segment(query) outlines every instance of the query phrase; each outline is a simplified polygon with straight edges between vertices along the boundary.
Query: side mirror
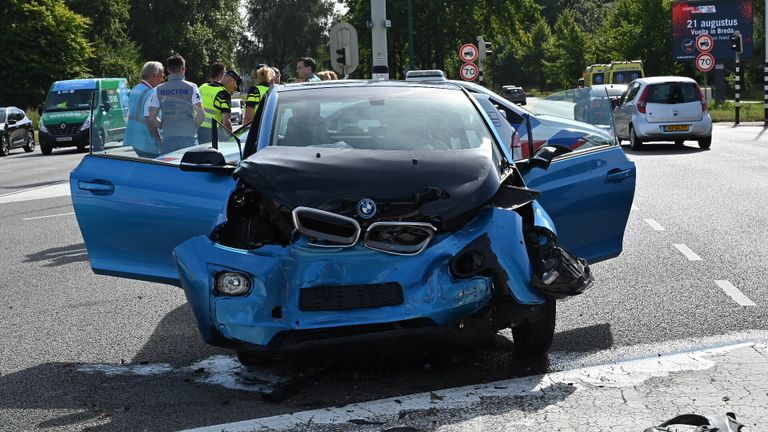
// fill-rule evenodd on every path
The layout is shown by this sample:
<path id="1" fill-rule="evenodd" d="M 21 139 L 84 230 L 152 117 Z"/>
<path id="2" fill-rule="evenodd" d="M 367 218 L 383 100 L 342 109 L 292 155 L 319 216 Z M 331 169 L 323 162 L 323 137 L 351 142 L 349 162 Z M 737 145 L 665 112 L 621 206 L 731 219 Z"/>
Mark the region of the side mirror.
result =
<path id="1" fill-rule="evenodd" d="M 184 153 L 180 165 L 181 171 L 210 172 L 230 175 L 234 171 L 235 167 L 231 165 L 227 165 L 224 156 L 218 150 L 210 148 L 194 148 Z"/>
<path id="2" fill-rule="evenodd" d="M 549 166 L 554 158 L 558 153 L 558 148 L 554 146 L 548 146 L 543 147 L 536 151 L 533 157 L 529 158 L 529 163 L 531 167 L 537 167 L 546 170 Z"/>
<path id="3" fill-rule="evenodd" d="M 104 101 L 102 107 L 102 111 L 105 112 L 109 112 L 111 109 L 111 105 L 109 101 Z"/>

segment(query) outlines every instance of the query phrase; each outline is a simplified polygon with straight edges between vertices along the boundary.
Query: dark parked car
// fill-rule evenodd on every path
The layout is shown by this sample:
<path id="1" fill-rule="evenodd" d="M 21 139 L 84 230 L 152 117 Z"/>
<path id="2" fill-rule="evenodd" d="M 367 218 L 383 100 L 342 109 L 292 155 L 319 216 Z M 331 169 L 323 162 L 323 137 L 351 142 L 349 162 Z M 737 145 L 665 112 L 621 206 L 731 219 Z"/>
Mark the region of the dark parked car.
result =
<path id="1" fill-rule="evenodd" d="M 502 87 L 501 96 L 510 101 L 521 105 L 526 105 L 526 95 L 523 89 L 518 86 L 506 85 Z"/>
<path id="2" fill-rule="evenodd" d="M 0 156 L 7 156 L 12 149 L 21 147 L 27 152 L 33 152 L 35 147 L 34 134 L 32 123 L 23 111 L 15 107 L 0 107 Z"/>

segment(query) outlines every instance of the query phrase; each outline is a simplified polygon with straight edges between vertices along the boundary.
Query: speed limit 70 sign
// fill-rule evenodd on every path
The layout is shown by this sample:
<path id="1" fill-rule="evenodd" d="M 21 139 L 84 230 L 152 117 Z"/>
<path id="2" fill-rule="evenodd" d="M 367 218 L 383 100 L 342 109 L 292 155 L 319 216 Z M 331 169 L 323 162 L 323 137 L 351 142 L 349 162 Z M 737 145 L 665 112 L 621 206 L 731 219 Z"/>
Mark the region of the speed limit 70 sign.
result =
<path id="1" fill-rule="evenodd" d="M 708 72 L 714 69 L 715 64 L 715 60 L 711 53 L 703 52 L 697 56 L 695 61 L 697 69 L 703 72 Z"/>
<path id="2" fill-rule="evenodd" d="M 464 63 L 461 67 L 459 72 L 462 79 L 468 81 L 473 81 L 477 78 L 479 74 L 479 70 L 476 64 L 470 63 Z"/>

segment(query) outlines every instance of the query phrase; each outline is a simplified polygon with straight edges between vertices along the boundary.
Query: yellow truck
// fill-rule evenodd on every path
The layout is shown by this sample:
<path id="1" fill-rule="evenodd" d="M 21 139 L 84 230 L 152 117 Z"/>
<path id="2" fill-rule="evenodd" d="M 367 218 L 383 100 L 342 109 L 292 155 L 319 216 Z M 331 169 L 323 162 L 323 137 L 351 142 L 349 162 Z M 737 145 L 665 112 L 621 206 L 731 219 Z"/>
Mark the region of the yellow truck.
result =
<path id="1" fill-rule="evenodd" d="M 594 64 L 587 67 L 583 74 L 584 85 L 588 86 L 604 84 L 626 84 L 635 79 L 644 77 L 643 65 L 641 60 L 635 60 L 631 61 L 616 61 L 609 64 Z"/>

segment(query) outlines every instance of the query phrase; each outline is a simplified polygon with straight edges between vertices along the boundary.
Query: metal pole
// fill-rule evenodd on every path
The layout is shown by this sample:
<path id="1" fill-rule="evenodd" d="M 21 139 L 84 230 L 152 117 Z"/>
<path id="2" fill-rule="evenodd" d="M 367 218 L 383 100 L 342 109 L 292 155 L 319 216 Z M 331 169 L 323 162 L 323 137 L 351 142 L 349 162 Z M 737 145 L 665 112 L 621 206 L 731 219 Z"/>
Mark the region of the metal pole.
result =
<path id="1" fill-rule="evenodd" d="M 483 36 L 478 36 L 476 37 L 479 55 L 478 58 L 478 80 L 481 86 L 484 84 L 483 68 L 484 64 L 485 56 L 485 42 Z"/>
<path id="2" fill-rule="evenodd" d="M 409 57 L 409 65 L 408 69 L 411 70 L 415 68 L 414 55 L 413 27 L 412 0 L 408 0 L 408 35 Z"/>
<path id="3" fill-rule="evenodd" d="M 372 69 L 372 79 L 389 79 L 387 44 L 386 0 L 371 0 L 371 17 L 372 39 L 372 52 L 373 56 Z"/>
<path id="4" fill-rule="evenodd" d="M 765 61 L 764 66 L 764 125 L 768 127 L 768 0 L 765 0 L 764 16 L 765 24 L 763 28 L 764 32 Z"/>
<path id="5" fill-rule="evenodd" d="M 735 54 L 736 73 L 735 90 L 735 125 L 738 125 L 740 122 L 740 92 L 741 76 L 740 57 L 738 51 Z"/>

